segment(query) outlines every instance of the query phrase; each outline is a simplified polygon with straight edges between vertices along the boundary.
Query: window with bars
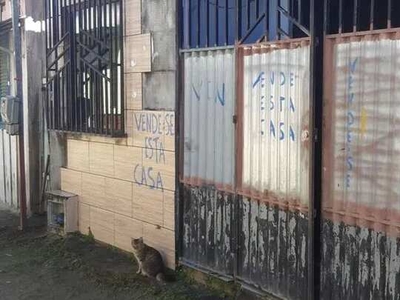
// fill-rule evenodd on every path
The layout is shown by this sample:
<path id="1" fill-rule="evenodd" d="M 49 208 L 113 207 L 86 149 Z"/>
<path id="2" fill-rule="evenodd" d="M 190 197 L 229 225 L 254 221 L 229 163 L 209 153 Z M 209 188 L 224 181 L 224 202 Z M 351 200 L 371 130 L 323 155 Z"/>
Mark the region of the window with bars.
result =
<path id="1" fill-rule="evenodd" d="M 123 68 L 123 53 L 122 0 L 46 0 L 45 10 L 46 14 L 47 76 L 47 113 L 48 127 L 54 130 L 89 133 L 113 136 L 124 136 Z"/>

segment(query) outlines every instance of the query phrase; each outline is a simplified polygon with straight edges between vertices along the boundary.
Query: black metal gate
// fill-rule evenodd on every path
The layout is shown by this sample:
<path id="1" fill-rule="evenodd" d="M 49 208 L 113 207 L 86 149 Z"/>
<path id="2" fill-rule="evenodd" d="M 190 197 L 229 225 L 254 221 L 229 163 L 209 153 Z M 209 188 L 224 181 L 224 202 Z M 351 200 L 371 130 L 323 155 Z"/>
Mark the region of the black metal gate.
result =
<path id="1" fill-rule="evenodd" d="M 189 1 L 181 0 L 181 60 L 180 135 L 180 181 L 178 246 L 181 263 L 200 270 L 244 283 L 248 286 L 288 299 L 311 299 L 314 294 L 314 271 L 318 269 L 318 251 L 314 252 L 314 244 L 319 238 L 319 203 L 313 201 L 320 193 L 319 143 L 318 134 L 313 128 L 321 128 L 321 103 L 316 103 L 314 99 L 321 99 L 322 73 L 322 57 L 321 44 L 314 43 L 317 38 L 322 38 L 323 5 L 317 1 L 250 1 Z M 289 119 L 292 114 L 297 116 L 293 126 L 281 124 L 280 113 Z M 280 186 L 270 178 L 281 177 L 283 172 L 288 180 Z M 297 102 L 289 97 L 291 92 L 298 96 Z M 290 92 L 290 86 L 299 86 L 298 90 Z M 297 143 L 298 148 L 291 150 L 292 145 Z M 286 66 L 294 66 L 293 73 Z M 292 174 L 300 172 L 296 180 Z M 286 105 L 282 98 L 287 93 Z M 284 165 L 285 156 L 288 164 Z"/>

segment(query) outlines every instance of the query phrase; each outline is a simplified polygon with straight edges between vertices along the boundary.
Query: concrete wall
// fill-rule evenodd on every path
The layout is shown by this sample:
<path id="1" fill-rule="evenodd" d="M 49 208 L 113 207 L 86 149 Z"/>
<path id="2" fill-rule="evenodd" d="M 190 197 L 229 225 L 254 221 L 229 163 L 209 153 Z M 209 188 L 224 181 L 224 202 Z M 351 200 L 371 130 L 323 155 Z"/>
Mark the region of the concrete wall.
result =
<path id="1" fill-rule="evenodd" d="M 175 181 L 175 73 L 176 66 L 175 21 L 175 1 L 155 1 L 125 0 L 125 45 L 124 50 L 125 78 L 126 138 L 111 138 L 77 134 L 66 136 L 66 149 L 67 163 L 61 170 L 61 189 L 79 194 L 79 230 L 86 234 L 91 231 L 96 239 L 128 251 L 133 250 L 130 244 L 131 238 L 143 236 L 146 243 L 160 250 L 168 267 L 175 268 L 175 226 L 174 215 Z M 52 145 L 50 151 L 60 153 L 61 145 L 57 151 Z M 55 144 L 60 145 L 61 140 Z"/>

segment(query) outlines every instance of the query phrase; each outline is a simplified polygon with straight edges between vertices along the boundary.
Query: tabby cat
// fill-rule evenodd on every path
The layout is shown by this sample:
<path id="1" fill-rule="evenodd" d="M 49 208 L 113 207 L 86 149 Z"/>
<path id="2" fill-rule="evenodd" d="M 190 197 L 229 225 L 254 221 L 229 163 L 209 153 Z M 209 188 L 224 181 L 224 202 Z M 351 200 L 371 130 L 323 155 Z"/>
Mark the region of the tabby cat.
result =
<path id="1" fill-rule="evenodd" d="M 138 262 L 139 268 L 136 274 L 141 274 L 148 277 L 152 278 L 156 278 L 159 282 L 165 282 L 164 271 L 164 266 L 161 254 L 155 249 L 145 244 L 142 237 L 137 239 L 132 239 L 131 243 L 133 248 L 133 252 Z"/>

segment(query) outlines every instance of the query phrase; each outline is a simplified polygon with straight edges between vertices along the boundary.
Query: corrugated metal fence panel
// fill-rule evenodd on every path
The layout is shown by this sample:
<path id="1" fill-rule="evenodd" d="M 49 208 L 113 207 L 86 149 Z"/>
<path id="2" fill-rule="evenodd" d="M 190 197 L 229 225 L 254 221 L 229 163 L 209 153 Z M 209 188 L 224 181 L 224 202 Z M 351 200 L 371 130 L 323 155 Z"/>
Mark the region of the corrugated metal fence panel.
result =
<path id="1" fill-rule="evenodd" d="M 241 198 L 239 212 L 239 244 L 238 267 L 238 277 L 242 280 L 263 290 L 285 299 L 306 299 L 308 284 L 307 268 L 308 234 L 308 217 L 298 211 L 281 210 L 278 206 L 246 198 Z"/>
<path id="2" fill-rule="evenodd" d="M 18 164 L 17 159 L 17 136 L 9 136 L 4 130 L 0 130 L 0 202 L 4 203 L 14 208 L 19 208 L 18 195 L 18 175 L 17 168 Z"/>
<path id="3" fill-rule="evenodd" d="M 332 197 L 328 197 L 326 206 L 330 205 L 335 212 L 346 212 L 379 221 L 400 223 L 400 75 L 399 71 L 400 63 L 400 40 L 393 39 L 393 35 L 387 37 L 383 36 L 379 39 L 375 36 L 358 37 L 337 40 L 333 47 L 334 76 L 333 81 L 331 103 L 332 113 L 330 121 L 332 126 L 330 146 L 333 152 L 326 162 L 326 172 L 333 175 L 330 188 L 332 192 Z"/>
<path id="4" fill-rule="evenodd" d="M 233 276 L 234 268 L 234 242 L 236 234 L 234 228 L 237 221 L 235 218 L 235 200 L 233 195 L 219 191 L 211 187 L 195 187 L 183 186 L 183 193 L 184 202 L 183 219 L 184 226 L 183 231 L 183 257 L 181 261 L 193 266 L 203 268 L 218 274 L 226 276 Z"/>
<path id="5" fill-rule="evenodd" d="M 243 98 L 243 126 L 242 131 L 243 141 L 242 162 L 240 174 L 241 178 L 241 193 L 252 198 L 264 198 L 275 203 L 307 207 L 309 199 L 309 173 L 310 169 L 309 154 L 310 145 L 309 120 L 310 98 L 309 91 L 310 49 L 308 40 L 301 40 L 270 44 L 258 45 L 243 48 Z"/>
<path id="6" fill-rule="evenodd" d="M 326 44 L 325 114 L 323 186 L 324 195 L 323 201 L 322 292 L 323 299 L 400 299 L 400 241 L 399 236 L 400 220 L 400 74 L 398 70 L 400 65 L 400 32 L 393 33 L 371 34 L 327 39 Z"/>
<path id="7" fill-rule="evenodd" d="M 234 136 L 235 130 L 233 120 L 235 105 L 235 55 L 233 49 L 184 53 L 184 103 L 185 109 L 184 116 L 184 178 L 185 182 L 193 185 L 212 184 L 222 189 L 233 190 L 235 164 L 234 159 Z"/>

